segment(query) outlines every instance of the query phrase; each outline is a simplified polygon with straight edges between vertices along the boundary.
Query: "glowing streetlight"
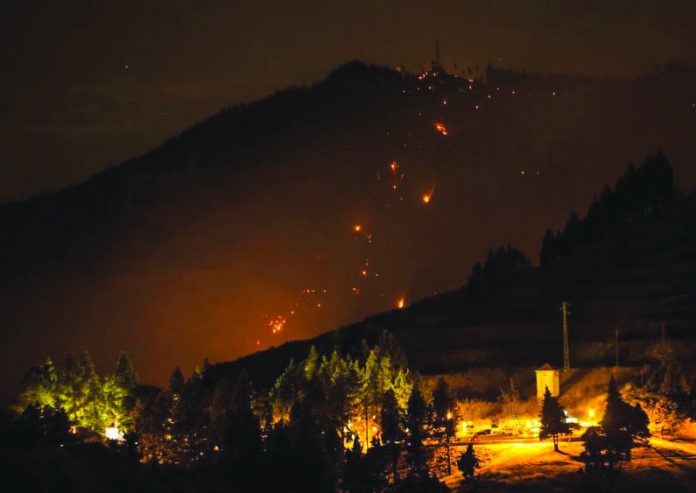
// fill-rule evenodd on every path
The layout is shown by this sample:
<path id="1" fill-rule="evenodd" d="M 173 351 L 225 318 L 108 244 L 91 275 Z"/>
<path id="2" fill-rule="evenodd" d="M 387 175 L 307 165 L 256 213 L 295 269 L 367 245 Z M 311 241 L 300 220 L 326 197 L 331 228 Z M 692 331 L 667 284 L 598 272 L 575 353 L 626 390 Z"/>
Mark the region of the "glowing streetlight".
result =
<path id="1" fill-rule="evenodd" d="M 108 440 L 121 441 L 123 440 L 123 433 L 115 426 L 113 425 L 106 428 L 104 434 L 105 436 Z"/>

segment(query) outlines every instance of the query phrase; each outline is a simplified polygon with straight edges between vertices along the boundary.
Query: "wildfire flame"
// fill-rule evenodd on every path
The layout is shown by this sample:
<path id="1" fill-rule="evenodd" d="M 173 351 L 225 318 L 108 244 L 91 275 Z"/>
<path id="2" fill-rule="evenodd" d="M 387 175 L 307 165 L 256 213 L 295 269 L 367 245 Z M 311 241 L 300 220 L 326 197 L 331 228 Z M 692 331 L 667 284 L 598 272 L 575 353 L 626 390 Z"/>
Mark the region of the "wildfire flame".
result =
<path id="1" fill-rule="evenodd" d="M 362 226 L 361 224 L 355 224 L 353 227 L 353 231 L 357 233 L 361 232 L 363 227 Z"/>
<path id="2" fill-rule="evenodd" d="M 285 327 L 287 320 L 281 315 L 277 315 L 277 316 L 270 318 L 268 322 L 268 327 L 270 328 L 273 335 L 280 333 Z"/>
<path id="3" fill-rule="evenodd" d="M 405 304 L 406 301 L 404 296 L 403 296 L 398 299 L 397 299 L 395 304 L 396 308 L 400 309 L 404 308 Z"/>
<path id="4" fill-rule="evenodd" d="M 396 173 L 399 168 L 399 164 L 395 161 L 392 161 L 389 166 L 392 173 Z"/>
<path id="5" fill-rule="evenodd" d="M 431 189 L 427 191 L 422 195 L 421 199 L 423 203 L 427 205 L 431 200 L 435 190 L 436 189 L 432 188 Z"/>
<path id="6" fill-rule="evenodd" d="M 443 136 L 447 136 L 448 134 L 448 132 L 446 126 L 445 127 L 444 123 L 439 122 L 434 124 L 436 130 L 442 134 Z"/>

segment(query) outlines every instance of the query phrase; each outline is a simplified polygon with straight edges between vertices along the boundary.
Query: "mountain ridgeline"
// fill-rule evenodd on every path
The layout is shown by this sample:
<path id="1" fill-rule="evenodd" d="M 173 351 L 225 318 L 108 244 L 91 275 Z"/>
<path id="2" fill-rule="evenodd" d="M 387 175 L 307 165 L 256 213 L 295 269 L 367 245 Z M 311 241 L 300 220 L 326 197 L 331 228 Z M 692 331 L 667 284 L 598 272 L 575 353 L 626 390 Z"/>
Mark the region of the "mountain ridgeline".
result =
<path id="1" fill-rule="evenodd" d="M 50 354 L 65 354 L 89 347 L 98 368 L 106 368 L 121 349 L 128 351 L 143 381 L 162 383 L 176 364 L 189 371 L 206 356 L 212 361 L 226 361 L 279 345 L 231 365 L 262 365 L 269 358 L 279 363 L 267 373 L 276 377 L 294 353 L 308 351 L 306 343 L 286 341 L 309 338 L 375 313 L 368 321 L 321 337 L 322 344 L 352 344 L 386 327 L 394 332 L 414 365 L 425 372 L 494 364 L 501 353 L 512 364 L 538 364 L 558 354 L 560 301 L 572 302 L 571 330 L 575 362 L 603 361 L 607 338 L 617 323 L 626 325 L 625 336 L 641 340 L 655 335 L 655 325 L 666 321 L 672 336 L 688 337 L 693 268 L 690 259 L 693 199 L 675 196 L 673 183 L 688 191 L 696 185 L 696 113 L 694 106 L 695 68 L 674 66 L 636 79 L 534 74 L 491 68 L 477 78 L 434 71 L 416 75 L 354 62 L 341 66 L 313 87 L 286 89 L 261 100 L 226 109 L 137 158 L 110 168 L 70 188 L 0 205 L 0 389 L 6 399 L 23 371 Z M 658 149 L 664 149 L 599 196 L 585 218 L 574 217 L 564 228 L 569 211 L 583 211 L 596 193 L 622 173 L 629 161 L 639 162 Z M 561 233 L 547 235 L 542 251 L 542 268 L 535 268 L 541 234 L 548 228 Z M 495 245 L 516 245 L 492 252 L 483 264 L 470 270 Z M 634 362 L 642 352 L 625 346 Z M 399 299 L 407 308 L 388 313 Z"/>
<path id="2" fill-rule="evenodd" d="M 567 222 L 563 231 L 555 234 L 549 229 L 544 236 L 540 257 L 541 266 L 552 262 L 571 258 L 587 246 L 614 233 L 635 222 L 656 216 L 667 207 L 674 204 L 678 197 L 678 191 L 674 182 L 673 171 L 662 152 L 651 157 L 637 170 L 632 163 L 623 177 L 619 179 L 614 188 L 606 187 L 602 192 L 599 198 L 595 198 L 584 219 L 580 220 L 577 213 L 572 213 Z"/>

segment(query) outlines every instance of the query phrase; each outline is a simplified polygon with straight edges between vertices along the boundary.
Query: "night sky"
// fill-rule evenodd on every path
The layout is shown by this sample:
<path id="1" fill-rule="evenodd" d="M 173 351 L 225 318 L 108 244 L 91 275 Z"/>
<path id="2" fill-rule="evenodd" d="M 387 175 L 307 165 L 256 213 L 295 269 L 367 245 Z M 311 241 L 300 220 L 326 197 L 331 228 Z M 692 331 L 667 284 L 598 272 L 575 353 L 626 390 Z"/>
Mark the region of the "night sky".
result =
<path id="1" fill-rule="evenodd" d="M 105 2 L 39 0 L 32 2 L 3 1 L 0 25 L 0 145 L 4 151 L 0 166 L 0 200 L 16 199 L 77 182 L 99 170 L 146 151 L 181 130 L 231 104 L 251 100 L 287 86 L 315 82 L 340 63 L 357 58 L 418 71 L 433 58 L 433 39 L 440 38 L 445 65 L 491 64 L 548 72 L 603 74 L 634 74 L 646 72 L 668 61 L 696 63 L 696 5 L 689 1 L 487 1 L 423 2 L 235 2 L 231 1 Z"/>

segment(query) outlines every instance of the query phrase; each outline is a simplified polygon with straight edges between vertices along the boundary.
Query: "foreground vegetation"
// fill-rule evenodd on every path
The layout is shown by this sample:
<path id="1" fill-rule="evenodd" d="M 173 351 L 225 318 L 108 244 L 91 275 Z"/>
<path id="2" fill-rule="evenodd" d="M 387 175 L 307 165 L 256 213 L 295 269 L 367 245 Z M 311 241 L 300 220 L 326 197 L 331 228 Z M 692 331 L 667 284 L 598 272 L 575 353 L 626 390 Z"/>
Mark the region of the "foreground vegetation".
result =
<path id="1" fill-rule="evenodd" d="M 244 371 L 232 376 L 221 376 L 206 362 L 187 379 L 176 368 L 166 389 L 140 385 L 127 357 L 121 354 L 113 374 L 98 377 L 87 353 L 68 358 L 59 368 L 50 360 L 30 372 L 12 413 L 3 417 L 1 441 L 8 457 L 37 461 L 35 454 L 73 453 L 81 464 L 99 459 L 113 467 L 129 469 L 144 485 L 162 481 L 164 490 L 175 489 L 182 477 L 193 491 L 434 491 L 448 490 L 440 478 L 448 478 L 460 471 L 468 488 L 478 488 L 481 467 L 486 468 L 486 460 L 473 441 L 461 453 L 455 439 L 459 402 L 443 379 L 428 393 L 420 377 L 409 370 L 404 355 L 390 334 L 385 331 L 373 347 L 363 343 L 355 354 L 319 354 L 313 347 L 303 361 L 291 361 L 269 391 L 255 388 Z M 640 403 L 651 405 L 650 416 L 656 418 L 656 409 L 673 409 L 672 420 L 682 422 L 693 410 L 691 393 L 682 391 L 680 370 L 668 353 L 644 387 L 626 394 L 635 404 L 628 405 L 611 378 L 603 420 L 583 434 L 584 450 L 576 459 L 582 464 L 583 478 L 577 481 L 597 489 L 614 485 L 619 472 L 632 462 L 634 448 L 647 445 L 649 420 Z M 558 400 L 548 392 L 539 410 L 541 439 L 551 439 L 557 449 L 565 453 L 561 441 L 572 429 Z M 515 409 L 515 388 L 502 392 L 501 409 Z"/>

